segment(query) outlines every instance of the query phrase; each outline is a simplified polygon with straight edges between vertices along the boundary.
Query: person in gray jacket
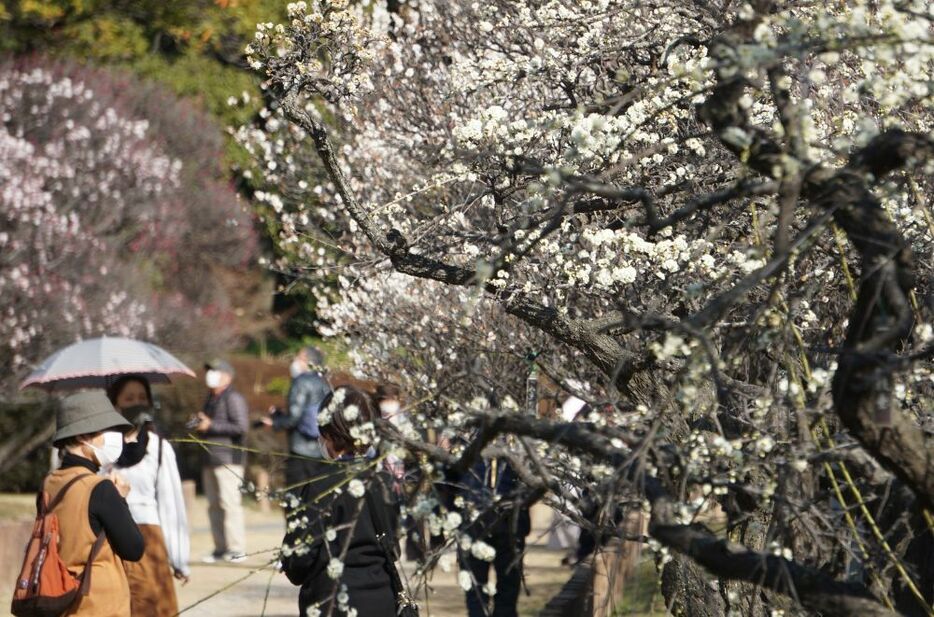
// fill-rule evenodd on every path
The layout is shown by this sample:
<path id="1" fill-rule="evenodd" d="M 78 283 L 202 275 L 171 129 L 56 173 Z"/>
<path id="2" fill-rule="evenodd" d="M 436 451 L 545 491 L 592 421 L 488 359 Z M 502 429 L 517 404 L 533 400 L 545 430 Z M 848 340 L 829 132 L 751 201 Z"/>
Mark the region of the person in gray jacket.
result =
<path id="1" fill-rule="evenodd" d="M 333 392 L 325 376 L 324 355 L 314 347 L 305 347 L 299 351 L 290 366 L 292 381 L 287 398 L 287 409 L 270 408 L 268 416 L 263 419 L 263 424 L 276 430 L 287 431 L 290 455 L 286 461 L 285 472 L 286 490 L 294 494 L 298 493 L 303 485 L 321 471 L 317 461 L 324 456 L 319 441 L 318 412 L 326 405 Z"/>
<path id="2" fill-rule="evenodd" d="M 245 452 L 242 447 L 249 425 L 247 402 L 243 396 L 232 387 L 234 369 L 226 360 L 215 359 L 205 365 L 205 382 L 210 391 L 202 412 L 197 415 L 198 423 L 195 429 L 206 442 L 205 459 L 202 466 L 202 476 L 204 491 L 209 503 L 209 519 L 215 547 L 214 552 L 203 559 L 207 564 L 221 559 L 231 562 L 239 562 L 245 559 L 245 529 L 241 489 L 245 466 Z"/>

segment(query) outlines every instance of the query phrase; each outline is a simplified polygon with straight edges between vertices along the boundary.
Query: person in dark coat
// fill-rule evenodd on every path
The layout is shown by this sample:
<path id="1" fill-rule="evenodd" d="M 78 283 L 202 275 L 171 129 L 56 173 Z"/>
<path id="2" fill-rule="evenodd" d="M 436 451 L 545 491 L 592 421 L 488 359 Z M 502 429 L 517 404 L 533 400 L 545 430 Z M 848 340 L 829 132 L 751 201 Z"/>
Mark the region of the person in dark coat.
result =
<path id="1" fill-rule="evenodd" d="M 460 551 L 460 567 L 471 574 L 472 586 L 465 592 L 469 617 L 516 617 L 518 599 L 522 584 L 523 560 L 526 538 L 531 530 L 529 507 L 521 499 L 521 486 L 518 476 L 505 458 L 493 458 L 479 460 L 471 470 L 457 480 L 462 496 L 472 502 L 481 514 L 462 529 L 474 542 L 481 541 L 496 550 L 492 562 L 482 558 L 482 552 L 468 549 Z M 496 589 L 491 613 L 489 595 L 486 590 L 491 564 L 496 573 Z"/>
<path id="2" fill-rule="evenodd" d="M 247 400 L 232 387 L 234 368 L 223 359 L 215 359 L 205 365 L 205 382 L 210 391 L 203 410 L 197 415 L 199 422 L 195 429 L 205 441 L 210 442 L 206 447 L 202 471 L 203 487 L 209 503 L 209 518 L 215 550 L 201 560 L 207 563 L 212 563 L 221 559 L 235 563 L 246 559 L 246 534 L 240 487 L 243 483 L 245 464 L 245 452 L 242 447 L 249 425 Z"/>
<path id="3" fill-rule="evenodd" d="M 356 609 L 357 617 L 395 617 L 396 601 L 389 574 L 389 561 L 379 541 L 370 504 L 382 509 L 382 519 L 390 522 L 387 532 L 392 535 L 395 525 L 390 490 L 391 478 L 383 472 L 374 471 L 375 461 L 368 458 L 369 444 L 358 439 L 361 425 L 371 422 L 377 417 L 367 395 L 352 387 L 339 387 L 319 416 L 321 445 L 324 458 L 317 461 L 311 480 L 300 489 L 299 502 L 289 513 L 287 531 L 281 551 L 282 569 L 292 583 L 300 586 L 299 607 L 301 615 L 338 615 Z M 396 540 L 392 537 L 386 546 L 394 546 Z"/>
<path id="4" fill-rule="evenodd" d="M 332 392 L 325 373 L 323 353 L 312 347 L 304 347 L 296 356 L 290 366 L 290 373 L 292 380 L 287 397 L 287 408 L 283 410 L 271 407 L 267 416 L 261 420 L 263 424 L 276 430 L 287 432 L 288 436 L 290 457 L 286 460 L 285 471 L 285 479 L 287 487 L 294 488 L 296 492 L 304 482 L 312 478 L 319 466 L 317 462 L 322 456 L 319 440 L 320 433 L 317 418 L 318 413 L 326 404 Z"/>

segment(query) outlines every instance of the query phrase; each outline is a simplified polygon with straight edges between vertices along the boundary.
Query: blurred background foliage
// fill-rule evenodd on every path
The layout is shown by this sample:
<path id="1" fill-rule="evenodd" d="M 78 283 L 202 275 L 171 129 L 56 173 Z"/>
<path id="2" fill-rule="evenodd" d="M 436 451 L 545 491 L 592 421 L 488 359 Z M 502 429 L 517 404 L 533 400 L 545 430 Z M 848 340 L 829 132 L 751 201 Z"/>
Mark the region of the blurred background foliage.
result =
<path id="1" fill-rule="evenodd" d="M 135 261 L 136 274 L 158 290 L 179 289 L 161 311 L 201 310 L 215 325 L 202 331 L 233 329 L 237 336 L 212 345 L 200 340 L 155 340 L 176 351 L 195 369 L 209 352 L 232 355 L 241 366 L 238 383 L 257 414 L 270 404 L 282 404 L 287 385 L 287 356 L 303 344 L 316 341 L 314 293 L 262 265 L 275 258 L 272 237 L 280 231 L 264 217 L 249 174 L 242 173 L 250 161 L 231 135 L 236 128 L 256 120 L 266 101 L 258 77 L 247 67 L 243 51 L 259 22 L 281 22 L 285 17 L 286 3 L 263 0 L 0 0 L 0 61 L 9 66 L 39 66 L 76 79 L 89 80 L 107 91 L 108 100 L 118 101 L 121 113 L 147 121 L 167 152 L 183 162 L 183 207 L 192 230 L 218 227 L 208 247 L 203 233 L 176 238 L 177 248 Z M 31 490 L 47 469 L 49 421 L 54 415 L 49 397 L 40 393 L 19 393 L 7 387 L 0 394 L 0 490 Z M 185 419 L 203 403 L 204 388 L 200 381 L 183 380 L 178 386 L 160 389 L 163 431 L 182 436 Z M 237 251 L 226 245 L 213 213 L 228 206 L 236 199 L 254 233 L 251 240 L 239 232 L 230 242 L 253 241 L 253 247 Z M 180 447 L 185 476 L 195 477 L 198 455 L 196 446 Z M 330 362 L 337 367 L 347 363 L 343 350 L 327 348 Z M 208 293 L 214 287 L 204 284 L 207 271 L 224 294 Z M 209 314 L 214 306 L 223 306 L 223 312 Z M 255 432 L 260 442 L 271 437 Z M 272 443 L 250 443 L 254 446 L 269 447 Z M 8 376 L 11 384 L 23 376 Z"/>
<path id="2" fill-rule="evenodd" d="M 191 100 L 214 118 L 222 133 L 225 175 L 256 211 L 260 206 L 251 200 L 255 188 L 250 178 L 235 171 L 248 167 L 248 159 L 229 132 L 254 120 L 265 102 L 259 79 L 246 65 L 243 49 L 253 36 L 257 22 L 281 22 L 286 16 L 286 3 L 261 0 L 0 0 L 0 55 L 19 57 L 41 54 L 99 66 L 119 68 L 160 85 L 179 96 Z M 276 294 L 270 308 L 279 318 L 279 330 L 264 333 L 263 338 L 299 338 L 314 334 L 314 294 L 301 287 L 285 289 L 292 282 L 284 275 L 274 275 L 277 290 L 289 292 Z M 268 236 L 278 233 L 276 226 L 260 222 L 257 229 L 263 253 L 271 255 L 275 248 Z M 245 342 L 251 343 L 254 336 L 248 336 Z"/>
<path id="3" fill-rule="evenodd" d="M 225 126 L 236 126 L 250 119 L 263 104 L 258 80 L 248 72 L 242 53 L 259 21 L 279 21 L 284 17 L 285 3 L 250 0 L 4 0 L 0 4 L 0 53 L 25 54 L 44 53 L 101 64 L 126 67 L 138 75 L 162 83 L 179 96 L 195 98 Z M 233 106 L 227 103 L 232 93 L 247 93 L 245 104 Z"/>

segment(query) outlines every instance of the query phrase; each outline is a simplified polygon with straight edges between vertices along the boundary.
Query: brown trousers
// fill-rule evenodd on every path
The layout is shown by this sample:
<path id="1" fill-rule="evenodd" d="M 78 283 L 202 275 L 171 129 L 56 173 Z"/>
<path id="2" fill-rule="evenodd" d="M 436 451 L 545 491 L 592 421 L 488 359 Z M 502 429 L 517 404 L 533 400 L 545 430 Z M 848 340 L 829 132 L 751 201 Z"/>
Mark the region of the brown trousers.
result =
<path id="1" fill-rule="evenodd" d="M 130 590 L 131 610 L 132 617 L 172 617 L 178 613 L 178 608 L 173 575 L 169 562 L 166 546 L 160 526 L 143 524 L 139 528 L 145 540 L 145 553 L 139 562 L 124 562 Z"/>

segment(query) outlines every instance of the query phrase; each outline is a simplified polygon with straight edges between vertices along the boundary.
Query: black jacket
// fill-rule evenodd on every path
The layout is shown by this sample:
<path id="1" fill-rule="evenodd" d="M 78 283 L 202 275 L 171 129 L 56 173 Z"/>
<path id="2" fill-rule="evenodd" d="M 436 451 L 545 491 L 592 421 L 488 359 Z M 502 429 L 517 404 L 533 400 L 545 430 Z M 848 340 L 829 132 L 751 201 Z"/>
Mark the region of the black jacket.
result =
<path id="1" fill-rule="evenodd" d="M 531 528 L 529 508 L 523 504 L 523 486 L 517 474 L 505 458 L 488 459 L 482 458 L 467 472 L 456 478 L 451 478 L 464 499 L 472 502 L 480 513 L 478 517 L 464 526 L 464 531 L 477 540 L 493 536 L 511 536 L 523 538 L 529 535 Z"/>
<path id="2" fill-rule="evenodd" d="M 282 563 L 284 572 L 292 583 L 301 586 L 299 598 L 300 614 L 304 615 L 309 607 L 317 604 L 325 616 L 328 612 L 327 607 L 336 595 L 340 584 L 346 585 L 351 607 L 356 608 L 360 617 L 394 617 L 396 613 L 394 597 L 387 568 L 387 560 L 378 542 L 366 498 L 351 496 L 347 479 L 355 477 L 363 482 L 373 497 L 373 502 L 387 509 L 389 520 L 395 521 L 389 492 L 390 480 L 386 474 L 361 473 L 362 459 L 350 461 L 321 461 L 311 481 L 300 490 L 300 505 L 290 512 L 288 529 L 283 544 Z M 343 559 L 343 572 L 336 581 L 327 572 L 331 558 L 339 558 L 349 539 L 347 552 Z M 333 540 L 326 539 L 329 528 L 334 532 Z M 341 489 L 339 494 L 334 493 L 335 488 Z M 393 521 L 390 532 L 396 528 Z"/>

